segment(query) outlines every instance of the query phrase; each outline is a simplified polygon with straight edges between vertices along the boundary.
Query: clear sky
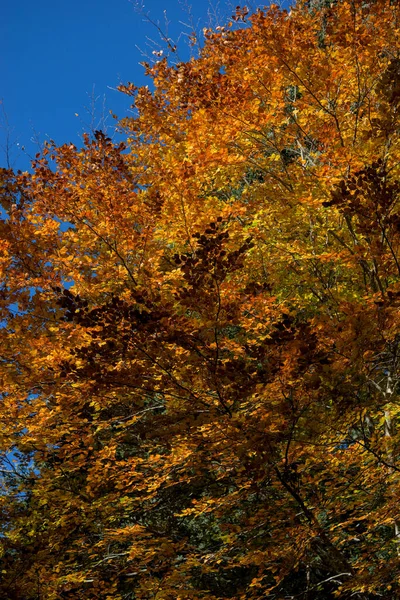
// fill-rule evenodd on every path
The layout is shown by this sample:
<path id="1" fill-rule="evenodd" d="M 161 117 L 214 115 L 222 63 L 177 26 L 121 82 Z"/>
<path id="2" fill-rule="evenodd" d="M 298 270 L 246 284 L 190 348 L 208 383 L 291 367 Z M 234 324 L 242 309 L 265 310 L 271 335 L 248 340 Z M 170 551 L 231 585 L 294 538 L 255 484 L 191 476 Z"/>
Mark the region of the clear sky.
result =
<path id="1" fill-rule="evenodd" d="M 147 60 L 142 51 L 152 57 L 152 51 L 158 49 L 147 38 L 160 42 L 156 28 L 134 9 L 136 0 L 5 0 L 0 10 L 0 96 L 1 101 L 0 166 L 6 166 L 4 150 L 7 119 L 13 168 L 29 169 L 30 160 L 26 154 L 33 155 L 38 151 L 38 143 L 51 138 L 58 144 L 72 142 L 79 145 L 82 132 L 99 127 L 102 114 L 108 115 L 110 110 L 123 118 L 129 109 L 129 98 L 111 88 L 128 81 L 141 85 L 147 84 L 140 61 Z M 146 0 L 143 11 L 166 32 L 165 15 L 169 23 L 168 34 L 176 43 L 180 32 L 190 33 L 190 20 L 201 31 L 204 26 L 224 24 L 239 1 L 221 0 Z M 179 40 L 179 60 L 188 60 L 190 53 L 184 34 Z M 108 116 L 107 124 L 112 128 L 114 121 Z M 97 98 L 93 117 L 93 98 Z M 248 6 L 255 8 L 254 3 L 247 2 Z"/>

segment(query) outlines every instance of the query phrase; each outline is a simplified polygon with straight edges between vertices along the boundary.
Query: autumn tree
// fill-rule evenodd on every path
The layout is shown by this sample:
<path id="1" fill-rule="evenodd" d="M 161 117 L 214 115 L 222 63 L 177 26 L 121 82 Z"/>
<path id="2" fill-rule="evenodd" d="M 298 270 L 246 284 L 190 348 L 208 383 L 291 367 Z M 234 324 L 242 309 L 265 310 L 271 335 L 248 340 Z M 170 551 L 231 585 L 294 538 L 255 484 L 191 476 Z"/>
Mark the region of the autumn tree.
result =
<path id="1" fill-rule="evenodd" d="M 400 249 L 399 117 L 400 93 L 399 16 L 397 2 L 345 0 L 318 4 L 301 1 L 289 12 L 274 6 L 249 16 L 247 9 L 238 8 L 231 24 L 208 32 L 200 57 L 172 66 L 165 59 L 146 67 L 153 91 L 126 83 L 120 90 L 131 96 L 135 113 L 119 122 L 126 141 L 117 146 L 100 130 L 81 147 L 48 145 L 28 173 L 2 172 L 1 405 L 1 596 L 10 600 L 101 599 L 155 599 L 297 598 L 305 600 L 394 598 L 399 596 L 399 511 Z"/>

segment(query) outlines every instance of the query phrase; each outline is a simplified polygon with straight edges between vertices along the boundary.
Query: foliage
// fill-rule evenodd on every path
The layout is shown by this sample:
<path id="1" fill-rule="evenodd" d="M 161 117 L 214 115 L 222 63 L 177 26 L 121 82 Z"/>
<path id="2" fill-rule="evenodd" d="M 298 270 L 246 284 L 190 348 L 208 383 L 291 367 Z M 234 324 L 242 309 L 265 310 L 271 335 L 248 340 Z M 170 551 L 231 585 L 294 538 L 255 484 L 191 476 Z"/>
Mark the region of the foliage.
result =
<path id="1" fill-rule="evenodd" d="M 249 17 L 243 8 L 234 17 L 245 25 L 209 31 L 200 58 L 171 67 L 164 59 L 147 68 L 155 89 L 121 86 L 133 98 L 135 114 L 120 121 L 127 141 L 117 146 L 100 131 L 80 148 L 49 144 L 35 162 L 32 174 L 2 170 L 2 187 L 1 390 L 1 597 L 12 600 L 99 599 L 270 599 L 391 598 L 399 596 L 399 471 L 400 236 L 399 133 L 400 73 L 398 5 L 388 1 L 345 0 L 312 6 L 302 1 L 289 13 L 274 6 Z"/>

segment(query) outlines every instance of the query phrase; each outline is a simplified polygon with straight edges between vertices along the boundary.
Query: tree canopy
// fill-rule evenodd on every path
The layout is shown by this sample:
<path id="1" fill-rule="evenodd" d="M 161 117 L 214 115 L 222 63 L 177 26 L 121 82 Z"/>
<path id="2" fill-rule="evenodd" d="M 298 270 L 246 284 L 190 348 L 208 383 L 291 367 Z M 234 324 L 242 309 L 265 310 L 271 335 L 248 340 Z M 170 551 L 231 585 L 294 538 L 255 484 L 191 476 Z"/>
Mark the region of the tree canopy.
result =
<path id="1" fill-rule="evenodd" d="M 400 100 L 399 5 L 389 0 L 343 0 L 315 3 L 301 0 L 289 12 L 274 6 L 253 13 L 239 7 L 231 24 L 207 32 L 200 56 L 175 66 L 164 59 L 146 66 L 152 90 L 127 83 L 120 90 L 132 97 L 134 114 L 119 121 L 125 142 L 116 144 L 102 131 L 86 136 L 83 146 L 47 144 L 28 174 L 1 170 L 1 349 L 0 596 L 8 600 L 252 599 L 256 598 L 313 600 L 394 598 L 400 596 L 400 463 L 399 402 L 400 354 Z"/>

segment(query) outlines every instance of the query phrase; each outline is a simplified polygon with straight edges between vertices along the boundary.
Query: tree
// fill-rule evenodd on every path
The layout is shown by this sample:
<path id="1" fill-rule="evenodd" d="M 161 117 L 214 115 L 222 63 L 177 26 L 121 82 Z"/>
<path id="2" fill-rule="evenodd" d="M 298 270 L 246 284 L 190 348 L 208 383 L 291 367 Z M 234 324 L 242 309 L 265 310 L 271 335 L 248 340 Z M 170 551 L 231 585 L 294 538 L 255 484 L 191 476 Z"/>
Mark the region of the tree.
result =
<path id="1" fill-rule="evenodd" d="M 2 288 L 1 292 L 2 428 L 2 597 L 13 599 L 282 598 L 392 598 L 399 594 L 399 420 L 400 263 L 399 156 L 399 17 L 396 2 L 345 0 L 312 9 L 302 1 L 289 13 L 274 6 L 247 17 L 246 9 L 238 9 L 234 19 L 246 25 L 209 31 L 200 57 L 172 67 L 164 59 L 146 68 L 155 88 L 120 87 L 133 98 L 136 115 L 120 121 L 127 140 L 117 146 L 100 131 L 82 147 L 48 145 L 36 159 L 32 174 L 2 171 Z"/>

